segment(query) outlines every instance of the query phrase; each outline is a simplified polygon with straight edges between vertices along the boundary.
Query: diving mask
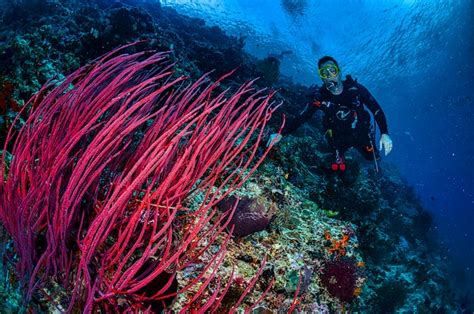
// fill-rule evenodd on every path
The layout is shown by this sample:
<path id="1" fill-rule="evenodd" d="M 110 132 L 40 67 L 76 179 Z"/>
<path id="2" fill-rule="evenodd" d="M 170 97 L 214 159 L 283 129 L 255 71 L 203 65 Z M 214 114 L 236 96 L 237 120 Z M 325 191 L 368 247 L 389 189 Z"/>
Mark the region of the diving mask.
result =
<path id="1" fill-rule="evenodd" d="M 337 77 L 337 76 L 339 73 L 339 68 L 334 64 L 330 63 L 318 69 L 318 73 L 322 80 L 323 79 L 329 79 Z"/>

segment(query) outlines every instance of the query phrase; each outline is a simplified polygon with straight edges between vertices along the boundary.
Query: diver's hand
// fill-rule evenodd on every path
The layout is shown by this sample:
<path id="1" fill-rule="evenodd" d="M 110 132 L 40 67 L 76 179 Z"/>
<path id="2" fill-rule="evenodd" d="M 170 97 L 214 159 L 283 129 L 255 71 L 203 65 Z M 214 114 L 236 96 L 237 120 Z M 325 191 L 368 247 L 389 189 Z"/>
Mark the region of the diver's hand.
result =
<path id="1" fill-rule="evenodd" d="M 391 152 L 393 145 L 392 141 L 389 135 L 387 134 L 382 134 L 380 140 L 379 144 L 380 148 L 379 148 L 380 150 L 385 149 L 385 156 L 389 154 Z"/>
<path id="2" fill-rule="evenodd" d="M 278 133 L 275 133 L 271 134 L 268 141 L 267 142 L 267 147 L 268 147 L 273 143 L 274 145 L 278 143 L 282 138 L 282 135 Z"/>

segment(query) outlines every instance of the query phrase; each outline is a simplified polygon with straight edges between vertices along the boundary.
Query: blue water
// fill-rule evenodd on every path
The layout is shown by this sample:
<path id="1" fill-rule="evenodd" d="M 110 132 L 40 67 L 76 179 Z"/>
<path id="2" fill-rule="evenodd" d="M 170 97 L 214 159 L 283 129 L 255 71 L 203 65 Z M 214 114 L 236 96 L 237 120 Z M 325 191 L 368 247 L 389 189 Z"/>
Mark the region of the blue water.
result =
<path id="1" fill-rule="evenodd" d="M 474 95 L 474 1 L 360 1 L 234 0 L 165 0 L 162 4 L 172 6 L 181 12 L 203 18 L 211 25 L 218 25 L 231 34 L 246 37 L 246 50 L 255 56 L 262 57 L 290 50 L 292 54 L 285 54 L 282 61 L 282 73 L 305 85 L 320 84 L 316 74 L 316 60 L 326 54 L 334 56 L 339 62 L 344 73 L 350 73 L 370 89 L 386 112 L 395 150 L 384 160 L 398 166 L 402 174 L 415 188 L 426 207 L 434 213 L 441 240 L 446 247 L 446 258 L 452 258 L 454 263 L 453 272 L 459 283 L 474 291 L 474 177 L 473 173 L 474 121 L 473 115 Z M 285 10 L 283 2 L 295 5 L 292 11 Z"/>

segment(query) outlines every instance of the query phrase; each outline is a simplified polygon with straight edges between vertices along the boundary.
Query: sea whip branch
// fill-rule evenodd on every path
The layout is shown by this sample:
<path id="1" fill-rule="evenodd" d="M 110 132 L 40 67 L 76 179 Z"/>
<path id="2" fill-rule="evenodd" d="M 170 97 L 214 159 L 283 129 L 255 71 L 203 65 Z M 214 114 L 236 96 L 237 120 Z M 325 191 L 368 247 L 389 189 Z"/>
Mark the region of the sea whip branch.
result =
<path id="1" fill-rule="evenodd" d="M 184 76 L 174 77 L 167 53 L 144 52 L 129 54 L 122 53 L 130 45 L 111 52 L 68 76 L 63 83 L 56 87 L 46 86 L 28 102 L 34 109 L 18 134 L 9 133 L 8 141 L 13 142 L 12 160 L 7 174 L 3 154 L 0 176 L 7 178 L 0 183 L 0 220 L 13 239 L 18 258 L 17 273 L 26 285 L 28 300 L 35 292 L 46 289 L 52 295 L 69 291 L 67 299 L 62 301 L 69 312 L 80 306 L 86 313 L 98 309 L 147 309 L 138 302 L 161 300 L 172 295 L 168 289 L 177 271 L 200 256 L 214 243 L 220 247 L 213 260 L 196 277 L 200 285 L 188 306 L 206 298 L 202 309 L 209 309 L 221 293 L 206 291 L 225 255 L 228 236 L 220 237 L 226 225 L 220 223 L 228 219 L 214 210 L 214 205 L 241 185 L 263 160 L 270 148 L 260 157 L 256 157 L 266 123 L 276 108 L 269 103 L 272 93 L 266 95 L 252 87 L 252 82 L 245 83 L 234 94 L 226 90 L 216 95 L 216 90 L 227 75 L 211 84 L 205 76 L 188 85 Z M 161 274 L 170 273 L 170 279 L 159 289 L 144 293 Z M 189 208 L 189 202 L 198 192 L 206 197 L 196 206 Z M 218 279 L 216 287 L 227 290 L 230 283 L 223 287 Z M 51 279 L 62 290 L 49 286 Z M 185 221 L 192 226 L 184 229 Z"/>

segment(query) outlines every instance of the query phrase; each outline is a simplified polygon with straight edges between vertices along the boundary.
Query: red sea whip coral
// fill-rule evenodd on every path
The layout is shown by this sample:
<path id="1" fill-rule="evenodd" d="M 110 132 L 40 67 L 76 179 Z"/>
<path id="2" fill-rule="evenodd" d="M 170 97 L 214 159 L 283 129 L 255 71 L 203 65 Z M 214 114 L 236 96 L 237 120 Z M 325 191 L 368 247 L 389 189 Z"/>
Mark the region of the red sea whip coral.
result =
<path id="1" fill-rule="evenodd" d="M 233 93 L 215 91 L 220 82 L 208 83 L 206 75 L 193 83 L 186 84 L 186 77 L 173 77 L 167 54 L 144 52 L 124 55 L 121 48 L 76 71 L 57 87 L 45 86 L 29 103 L 34 109 L 15 139 L 9 133 L 8 142 L 13 141 L 13 159 L 7 172 L 3 155 L 0 178 L 7 178 L 0 183 L 0 220 L 12 238 L 18 258 L 17 273 L 26 286 L 27 300 L 40 291 L 55 300 L 68 311 L 79 309 L 90 311 L 144 310 L 146 302 L 164 300 L 170 297 L 168 290 L 177 271 L 196 261 L 210 245 L 218 245 L 219 251 L 189 285 L 174 293 L 179 293 L 195 285 L 200 287 L 186 306 L 206 310 L 216 309 L 228 285 L 220 282 L 215 273 L 225 254 L 228 237 L 223 231 L 230 213 L 220 214 L 214 205 L 241 185 L 265 157 L 255 158 L 265 125 L 275 108 L 269 103 L 271 96 L 255 90 L 249 81 Z M 147 291 L 157 277 L 165 273 L 170 273 L 168 282 L 155 291 Z M 203 196 L 198 206 L 187 208 L 196 195 Z"/>

